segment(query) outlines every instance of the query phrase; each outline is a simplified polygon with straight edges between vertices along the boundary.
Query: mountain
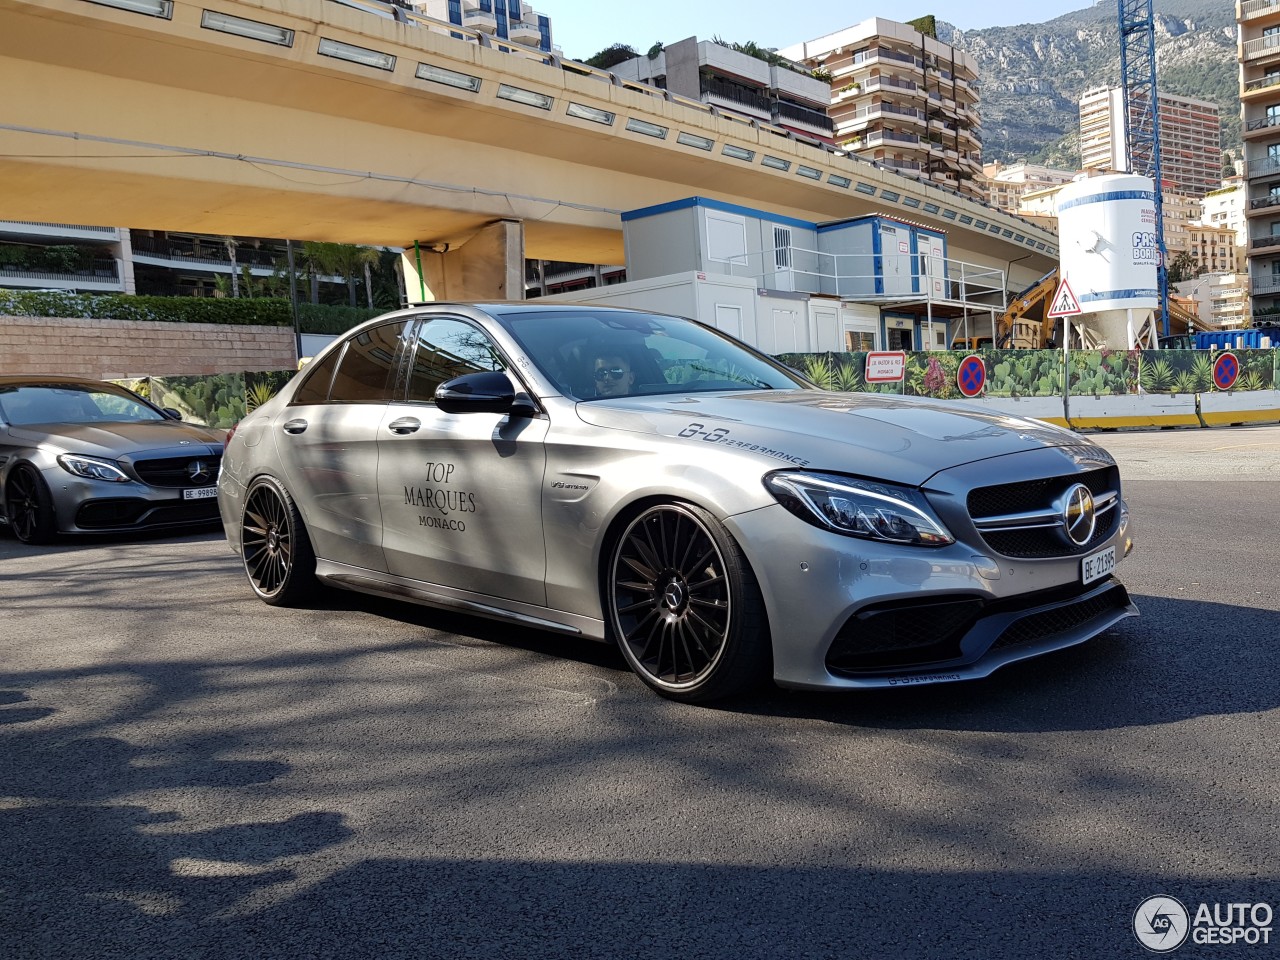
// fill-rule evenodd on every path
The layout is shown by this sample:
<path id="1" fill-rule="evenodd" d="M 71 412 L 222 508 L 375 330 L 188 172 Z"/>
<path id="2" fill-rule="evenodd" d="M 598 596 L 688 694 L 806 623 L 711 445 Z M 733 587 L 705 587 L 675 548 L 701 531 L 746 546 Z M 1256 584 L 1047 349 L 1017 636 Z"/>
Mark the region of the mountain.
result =
<path id="1" fill-rule="evenodd" d="M 1102 0 L 1093 6 L 1043 23 L 962 31 L 947 23 L 937 23 L 937 38 L 968 53 L 976 60 L 980 77 L 983 161 L 1027 161 L 1065 168 L 1078 168 L 1078 101 L 1082 92 L 1098 86 L 1120 86 L 1120 49 L 1117 0 Z M 1241 129 L 1234 7 L 1225 0 L 1155 0 L 1154 9 L 1158 90 L 1216 102 L 1222 111 L 1223 147 L 1240 155 Z"/>

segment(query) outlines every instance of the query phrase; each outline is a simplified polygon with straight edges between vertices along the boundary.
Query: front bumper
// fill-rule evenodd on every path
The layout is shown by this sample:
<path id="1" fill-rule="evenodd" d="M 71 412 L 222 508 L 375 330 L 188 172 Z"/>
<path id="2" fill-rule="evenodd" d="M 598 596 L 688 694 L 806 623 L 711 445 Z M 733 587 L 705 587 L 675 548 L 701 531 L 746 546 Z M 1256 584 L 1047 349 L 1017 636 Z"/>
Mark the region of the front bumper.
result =
<path id="1" fill-rule="evenodd" d="M 138 482 L 110 483 L 67 475 L 50 484 L 59 532 L 69 534 L 98 534 L 213 526 L 219 517 L 216 497 L 185 500 L 182 489 L 156 487 Z M 202 489 L 213 489 L 211 485 Z"/>
<path id="2" fill-rule="evenodd" d="M 938 549 L 893 546 L 841 536 L 805 524 L 777 505 L 729 518 L 727 524 L 747 554 L 764 596 L 773 643 L 775 681 L 783 686 L 807 689 L 859 689 L 948 682 L 985 677 L 1003 665 L 1082 643 L 1138 612 L 1121 583 L 1111 577 L 1082 586 L 1079 556 L 1017 560 L 992 555 L 988 548 L 960 542 Z M 1122 559 L 1131 530 L 1119 524 L 1114 534 L 1095 549 L 1113 545 Z"/>

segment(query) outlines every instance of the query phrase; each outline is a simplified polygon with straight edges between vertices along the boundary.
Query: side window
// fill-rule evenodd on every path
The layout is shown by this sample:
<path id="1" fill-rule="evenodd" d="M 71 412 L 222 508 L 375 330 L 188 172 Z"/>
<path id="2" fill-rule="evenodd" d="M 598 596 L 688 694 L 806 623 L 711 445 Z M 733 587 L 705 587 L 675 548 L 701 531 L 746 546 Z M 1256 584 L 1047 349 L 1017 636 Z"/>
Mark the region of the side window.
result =
<path id="1" fill-rule="evenodd" d="M 335 369 L 344 349 L 339 347 L 328 354 L 320 361 L 309 364 L 303 381 L 294 395 L 291 404 L 317 404 L 326 402 Z"/>
<path id="2" fill-rule="evenodd" d="M 408 386 L 408 401 L 413 402 L 433 402 L 436 388 L 442 383 L 455 377 L 477 372 L 506 370 L 506 366 L 496 346 L 483 331 L 469 323 L 453 318 L 440 318 L 425 321 L 418 331 Z"/>
<path id="3" fill-rule="evenodd" d="M 393 377 L 400 343 L 409 322 L 405 320 L 381 325 L 365 331 L 350 339 L 337 368 L 329 394 L 329 401 L 333 403 L 368 403 L 385 402 L 391 399 Z"/>

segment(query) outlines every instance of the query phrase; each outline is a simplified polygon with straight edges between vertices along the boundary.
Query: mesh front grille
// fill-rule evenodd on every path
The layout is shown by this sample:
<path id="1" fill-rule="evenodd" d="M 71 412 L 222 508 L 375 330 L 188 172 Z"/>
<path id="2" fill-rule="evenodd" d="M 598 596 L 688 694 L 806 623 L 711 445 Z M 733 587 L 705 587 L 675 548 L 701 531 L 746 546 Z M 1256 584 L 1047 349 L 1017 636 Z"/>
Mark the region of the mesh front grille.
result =
<path id="1" fill-rule="evenodd" d="M 1118 587 L 1102 594 L 1082 600 L 1074 604 L 1030 615 L 1011 624 L 996 640 L 991 649 L 997 650 L 1043 640 L 1072 630 L 1103 614 L 1123 608 L 1128 600 L 1125 591 Z"/>
<path id="2" fill-rule="evenodd" d="M 1079 547 L 1066 542 L 1059 527 L 1051 528 L 982 532 L 983 539 L 993 550 L 1005 556 L 1016 558 L 1044 558 L 1086 553 L 1107 540 L 1114 532 L 1119 520 L 1119 511 L 1114 507 L 1099 518 L 1097 526 L 1091 539 L 1084 545 Z"/>
<path id="3" fill-rule="evenodd" d="M 157 502 L 130 498 L 87 500 L 77 511 L 75 523 L 82 530 L 104 530 L 188 525 L 210 523 L 220 518 L 217 498 L 186 501 Z"/>
<path id="4" fill-rule="evenodd" d="M 1117 467 L 1109 466 L 1079 474 L 979 488 L 969 492 L 968 506 L 971 517 L 977 522 L 987 518 L 1023 513 L 1053 510 L 1055 502 L 1074 484 L 1083 483 L 1096 498 L 1104 493 L 1120 491 Z M 1028 559 L 1059 557 L 1087 553 L 1110 538 L 1116 531 L 1120 516 L 1119 505 L 1117 501 L 1112 508 L 1099 516 L 1094 534 L 1086 544 L 1079 546 L 1069 543 L 1059 526 L 1048 528 L 980 531 L 983 539 L 993 551 L 1007 557 Z"/>
<path id="5" fill-rule="evenodd" d="M 827 662 L 834 669 L 861 671 L 901 666 L 916 666 L 952 659 L 959 655 L 959 641 L 982 612 L 983 600 L 962 598 L 943 602 L 906 604 L 861 611 L 848 620 L 831 646 Z"/>
<path id="6" fill-rule="evenodd" d="M 209 486 L 216 482 L 221 456 L 217 455 L 188 456 L 184 457 L 144 460 L 135 462 L 134 468 L 142 480 L 152 486 L 165 487 L 188 487 Z M 190 471 L 197 460 L 202 466 L 202 474 L 197 478 L 193 478 Z"/>
<path id="7" fill-rule="evenodd" d="M 977 488 L 968 495 L 968 509 L 971 517 L 977 520 L 988 517 L 1027 512 L 1047 508 L 1070 487 L 1077 483 L 1084 483 L 1095 497 L 1105 492 L 1119 490 L 1118 470 L 1114 467 L 1105 467 L 1089 472 L 1045 479 Z"/>

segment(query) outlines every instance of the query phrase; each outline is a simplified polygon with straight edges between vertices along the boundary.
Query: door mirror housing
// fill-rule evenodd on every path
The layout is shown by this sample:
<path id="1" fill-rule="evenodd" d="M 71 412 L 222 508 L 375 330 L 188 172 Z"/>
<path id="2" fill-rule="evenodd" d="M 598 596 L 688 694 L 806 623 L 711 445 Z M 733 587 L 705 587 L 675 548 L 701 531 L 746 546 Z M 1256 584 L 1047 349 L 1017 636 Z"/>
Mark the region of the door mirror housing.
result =
<path id="1" fill-rule="evenodd" d="M 486 371 L 456 377 L 441 384 L 435 391 L 434 398 L 439 409 L 447 413 L 502 413 L 517 417 L 530 417 L 536 415 L 537 408 L 524 392 L 518 395 L 506 374 L 498 371 Z"/>

